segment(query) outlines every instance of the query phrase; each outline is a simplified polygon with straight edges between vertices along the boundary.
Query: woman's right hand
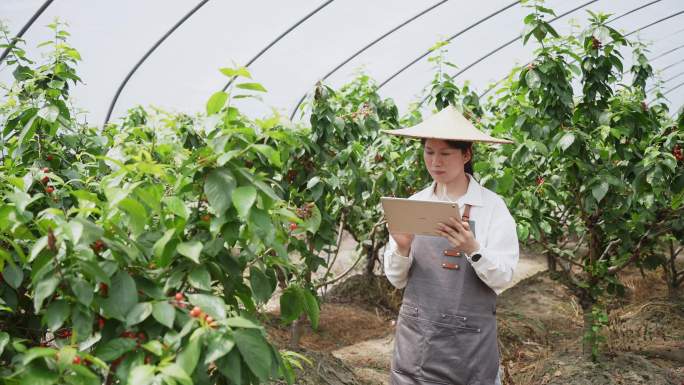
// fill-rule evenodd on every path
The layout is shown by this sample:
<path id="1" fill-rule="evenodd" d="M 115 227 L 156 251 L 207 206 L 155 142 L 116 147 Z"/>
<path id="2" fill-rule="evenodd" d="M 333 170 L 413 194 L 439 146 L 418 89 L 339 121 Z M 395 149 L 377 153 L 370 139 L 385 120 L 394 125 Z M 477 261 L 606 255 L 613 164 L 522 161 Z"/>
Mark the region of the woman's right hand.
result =
<path id="1" fill-rule="evenodd" d="M 392 238 L 393 238 L 397 245 L 397 252 L 404 256 L 408 256 L 412 242 L 414 238 L 414 234 L 398 233 L 391 233 Z"/>

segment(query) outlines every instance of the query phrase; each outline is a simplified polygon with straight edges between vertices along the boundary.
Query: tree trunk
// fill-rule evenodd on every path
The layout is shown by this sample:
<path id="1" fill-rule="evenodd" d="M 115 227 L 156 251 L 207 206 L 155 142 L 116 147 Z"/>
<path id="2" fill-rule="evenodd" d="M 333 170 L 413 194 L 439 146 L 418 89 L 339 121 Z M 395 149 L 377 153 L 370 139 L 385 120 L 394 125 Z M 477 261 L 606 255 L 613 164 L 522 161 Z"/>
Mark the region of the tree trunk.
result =
<path id="1" fill-rule="evenodd" d="M 552 253 L 547 253 L 547 264 L 549 272 L 554 273 L 556 272 L 556 267 L 557 261 L 555 257 Z"/>
<path id="2" fill-rule="evenodd" d="M 582 348 L 583 354 L 585 358 L 592 359 L 593 347 L 593 338 L 587 338 L 593 334 L 592 328 L 593 324 L 592 310 L 593 306 L 590 300 L 579 300 L 583 311 L 583 333 Z"/>
<path id="3" fill-rule="evenodd" d="M 364 251 L 366 255 L 366 259 L 365 274 L 367 277 L 371 277 L 374 275 L 374 271 L 376 255 L 374 248 L 371 246 L 364 246 Z"/>
<path id="4" fill-rule="evenodd" d="M 303 335 L 303 324 L 306 319 L 306 314 L 302 314 L 298 319 L 294 321 L 291 327 L 291 337 L 289 345 L 289 349 L 295 350 L 299 349 L 300 340 Z"/>

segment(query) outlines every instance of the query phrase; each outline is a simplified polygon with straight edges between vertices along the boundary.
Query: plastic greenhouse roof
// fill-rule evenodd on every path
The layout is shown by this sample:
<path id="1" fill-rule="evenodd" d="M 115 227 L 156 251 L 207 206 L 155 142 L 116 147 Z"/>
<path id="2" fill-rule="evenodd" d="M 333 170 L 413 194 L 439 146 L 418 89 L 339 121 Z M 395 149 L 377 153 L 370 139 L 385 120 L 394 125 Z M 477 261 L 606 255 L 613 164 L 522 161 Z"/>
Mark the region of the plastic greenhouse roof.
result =
<path id="1" fill-rule="evenodd" d="M 505 0 L 472 1 L 360 0 L 314 0 L 280 1 L 257 0 L 236 2 L 213 0 L 97 0 L 1 0 L 0 17 L 8 26 L 13 37 L 22 31 L 28 53 L 33 59 L 41 51 L 35 47 L 52 35 L 46 26 L 57 17 L 69 24 L 70 44 L 80 51 L 83 59 L 78 68 L 83 82 L 72 92 L 76 105 L 88 110 L 87 119 L 92 124 L 103 124 L 111 107 L 111 121 L 121 116 L 130 107 L 139 104 L 192 113 L 201 110 L 210 95 L 226 86 L 227 78 L 217 70 L 222 67 L 247 64 L 255 81 L 264 85 L 268 91 L 261 99 L 241 99 L 235 103 L 253 117 L 265 116 L 273 107 L 288 117 L 320 78 L 335 87 L 348 82 L 360 68 L 381 84 L 380 94 L 394 99 L 403 113 L 411 102 L 420 100 L 422 90 L 433 77 L 432 63 L 427 61 L 427 50 L 441 39 L 451 39 L 447 59 L 459 67 L 452 71 L 458 84 L 468 81 L 480 93 L 485 93 L 490 84 L 503 78 L 515 64 L 523 64 L 532 58 L 533 45 L 523 46 L 519 37 L 523 28 L 522 18 L 530 12 L 517 1 Z M 684 2 L 677 0 L 548 0 L 545 5 L 554 9 L 558 17 L 552 23 L 563 34 L 571 30 L 570 21 L 579 26 L 586 24 L 588 10 L 613 14 L 611 26 L 651 44 L 649 56 L 662 81 L 663 90 L 673 113 L 684 105 Z M 11 82 L 11 72 L 5 66 L 0 71 L 0 82 Z M 631 65 L 632 54 L 624 50 L 625 68 Z"/>

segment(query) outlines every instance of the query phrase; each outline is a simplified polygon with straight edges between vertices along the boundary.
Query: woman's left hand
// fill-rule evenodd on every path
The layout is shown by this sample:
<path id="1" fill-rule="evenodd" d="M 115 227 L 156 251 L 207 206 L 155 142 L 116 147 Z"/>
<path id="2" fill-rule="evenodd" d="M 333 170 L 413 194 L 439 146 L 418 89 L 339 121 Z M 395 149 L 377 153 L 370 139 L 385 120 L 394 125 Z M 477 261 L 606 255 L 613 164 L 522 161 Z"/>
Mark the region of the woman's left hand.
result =
<path id="1" fill-rule="evenodd" d="M 480 246 L 474 235 L 470 229 L 468 221 L 459 221 L 451 216 L 449 223 L 439 223 L 437 231 L 440 235 L 446 238 L 455 249 L 470 254 L 478 250 Z"/>

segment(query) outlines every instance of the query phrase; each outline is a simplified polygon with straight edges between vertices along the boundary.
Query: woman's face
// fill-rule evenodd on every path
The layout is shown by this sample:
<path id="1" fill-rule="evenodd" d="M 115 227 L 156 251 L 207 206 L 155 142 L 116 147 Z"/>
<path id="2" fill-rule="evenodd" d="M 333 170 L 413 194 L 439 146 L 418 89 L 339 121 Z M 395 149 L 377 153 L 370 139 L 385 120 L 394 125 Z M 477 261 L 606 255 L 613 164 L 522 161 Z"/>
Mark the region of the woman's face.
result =
<path id="1" fill-rule="evenodd" d="M 437 139 L 427 139 L 424 146 L 424 161 L 429 172 L 434 181 L 438 183 L 447 184 L 456 180 L 464 173 L 464 165 L 469 161 L 471 156 L 470 151 L 463 151 L 459 149 L 449 147 L 446 141 Z"/>

